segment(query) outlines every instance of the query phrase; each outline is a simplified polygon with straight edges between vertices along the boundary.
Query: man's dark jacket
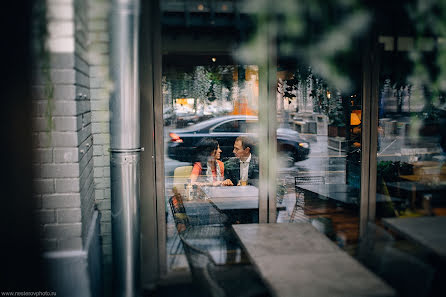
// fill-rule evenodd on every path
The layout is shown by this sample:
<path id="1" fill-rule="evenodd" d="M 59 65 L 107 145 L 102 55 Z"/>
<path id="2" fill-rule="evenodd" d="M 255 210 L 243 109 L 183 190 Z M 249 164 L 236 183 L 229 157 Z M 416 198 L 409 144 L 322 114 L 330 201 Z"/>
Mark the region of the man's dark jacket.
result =
<path id="1" fill-rule="evenodd" d="M 230 179 L 234 185 L 237 185 L 240 179 L 240 159 L 236 157 L 232 157 L 224 163 L 224 173 L 225 179 Z M 255 155 L 251 154 L 251 159 L 249 164 L 248 173 L 248 185 L 258 185 L 259 173 L 259 163 L 258 159 Z"/>

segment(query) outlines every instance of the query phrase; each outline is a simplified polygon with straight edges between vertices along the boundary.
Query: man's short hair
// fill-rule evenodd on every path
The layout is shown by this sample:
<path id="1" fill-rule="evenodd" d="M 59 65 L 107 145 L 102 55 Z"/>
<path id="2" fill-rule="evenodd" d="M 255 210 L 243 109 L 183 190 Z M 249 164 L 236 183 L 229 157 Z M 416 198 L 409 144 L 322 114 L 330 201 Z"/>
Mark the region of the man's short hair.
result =
<path id="1" fill-rule="evenodd" d="M 242 145 L 242 148 L 245 149 L 248 147 L 249 147 L 251 151 L 253 151 L 255 147 L 255 142 L 253 138 L 248 136 L 238 136 L 236 139 L 236 141 L 240 141 Z"/>

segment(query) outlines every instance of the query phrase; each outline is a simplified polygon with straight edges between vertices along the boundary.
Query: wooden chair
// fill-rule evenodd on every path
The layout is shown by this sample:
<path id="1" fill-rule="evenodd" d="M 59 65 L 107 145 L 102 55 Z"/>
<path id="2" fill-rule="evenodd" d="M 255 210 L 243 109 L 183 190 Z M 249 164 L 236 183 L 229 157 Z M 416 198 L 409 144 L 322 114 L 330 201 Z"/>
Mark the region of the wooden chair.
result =
<path id="1" fill-rule="evenodd" d="M 253 297 L 270 296 L 268 291 L 260 278 L 251 265 L 223 265 L 218 266 L 207 251 L 203 250 L 192 245 L 181 233 L 180 237 L 192 275 L 194 281 L 206 291 L 209 296 L 216 297 L 234 296 L 245 297 Z"/>
<path id="2" fill-rule="evenodd" d="M 290 222 L 301 221 L 308 221 L 308 219 L 303 213 L 304 201 L 304 191 L 298 185 L 310 185 L 325 184 L 325 178 L 322 176 L 295 176 L 295 187 L 296 199 L 294 207 L 292 213 L 290 217 Z"/>

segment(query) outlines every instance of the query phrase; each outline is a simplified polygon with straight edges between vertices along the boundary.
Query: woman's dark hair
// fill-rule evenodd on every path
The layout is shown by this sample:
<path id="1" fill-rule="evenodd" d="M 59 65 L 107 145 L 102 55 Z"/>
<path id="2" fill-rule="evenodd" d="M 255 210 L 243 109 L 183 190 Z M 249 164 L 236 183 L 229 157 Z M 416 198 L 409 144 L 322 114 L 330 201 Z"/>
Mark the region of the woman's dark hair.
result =
<path id="1" fill-rule="evenodd" d="M 207 158 L 216 150 L 217 150 L 219 145 L 217 141 L 215 139 L 205 137 L 205 138 L 201 139 L 198 144 L 196 150 L 196 159 L 197 161 L 202 163 L 202 166 L 205 166 L 207 162 Z"/>

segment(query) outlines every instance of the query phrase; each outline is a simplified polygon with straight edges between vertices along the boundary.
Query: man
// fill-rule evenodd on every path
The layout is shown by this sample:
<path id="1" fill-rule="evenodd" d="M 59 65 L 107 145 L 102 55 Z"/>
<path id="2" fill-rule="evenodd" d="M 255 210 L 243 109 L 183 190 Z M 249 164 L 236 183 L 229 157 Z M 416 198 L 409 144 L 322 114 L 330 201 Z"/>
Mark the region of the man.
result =
<path id="1" fill-rule="evenodd" d="M 225 166 L 224 173 L 225 179 L 229 179 L 233 185 L 240 185 L 246 180 L 246 184 L 253 185 L 257 185 L 259 176 L 259 164 L 258 159 L 255 155 L 251 154 L 254 147 L 254 144 L 251 138 L 244 136 L 240 136 L 235 140 L 233 152 L 235 157 L 231 158 L 225 162 Z"/>

